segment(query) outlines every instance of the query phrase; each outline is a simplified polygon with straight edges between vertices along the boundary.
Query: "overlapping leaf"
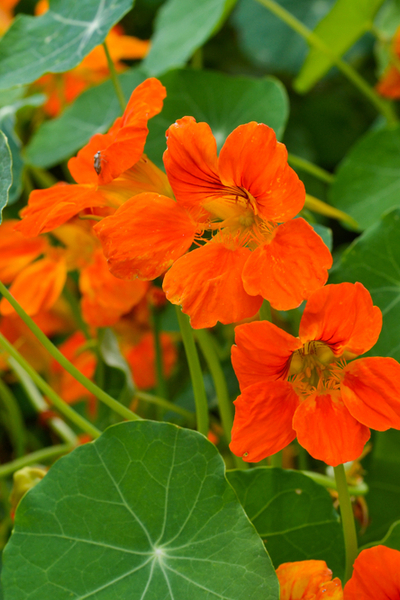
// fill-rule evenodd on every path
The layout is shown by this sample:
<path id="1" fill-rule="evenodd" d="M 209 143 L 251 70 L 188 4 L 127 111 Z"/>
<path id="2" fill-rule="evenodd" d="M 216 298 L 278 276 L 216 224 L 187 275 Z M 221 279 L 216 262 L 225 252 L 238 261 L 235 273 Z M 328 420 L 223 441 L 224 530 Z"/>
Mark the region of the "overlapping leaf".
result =
<path id="1" fill-rule="evenodd" d="M 331 497 L 325 489 L 301 473 L 283 469 L 260 467 L 246 471 L 235 470 L 227 473 L 228 480 L 235 490 L 247 514 L 264 542 L 273 562 L 276 567 L 285 562 L 313 559 L 325 560 L 336 576 L 343 576 L 344 556 L 343 538 L 338 515 L 333 509 Z"/>
<path id="2" fill-rule="evenodd" d="M 27 162 L 35 166 L 46 168 L 51 167 L 74 154 L 89 141 L 90 137 L 96 133 L 104 133 L 121 113 L 121 108 L 110 80 L 86 91 L 78 97 L 74 104 L 66 109 L 60 117 L 44 123 L 37 131 L 26 148 L 25 154 Z M 130 69 L 121 75 L 119 79 L 126 98 L 129 98 L 134 88 L 144 80 L 145 76 L 139 69 Z M 55 143 L 55 140 L 60 140 L 60 143 Z"/>
<path id="3" fill-rule="evenodd" d="M 43 74 L 49 72 L 57 73 L 68 71 L 77 65 L 94 47 L 103 42 L 110 28 L 122 18 L 132 7 L 133 0 L 86 0 L 82 2 L 71 2 L 67 0 L 52 0 L 49 11 L 38 18 L 19 14 L 0 42 L 0 89 L 33 82 Z"/>
<path id="4" fill-rule="evenodd" d="M 198 433 L 169 424 L 144 421 L 119 424 L 110 428 L 95 442 L 80 447 L 54 465 L 41 483 L 27 494 L 17 510 L 14 532 L 4 554 L 3 582 L 6 600 L 90 598 L 94 600 L 141 599 L 208 600 L 213 597 L 234 600 L 278 600 L 279 594 L 277 579 L 269 558 L 258 535 L 249 522 L 233 491 L 225 480 L 223 461 L 214 446 Z"/>
<path id="5" fill-rule="evenodd" d="M 378 341 L 369 354 L 377 356 L 390 356 L 400 361 L 400 321 L 399 317 L 400 295 L 400 209 L 395 209 L 386 215 L 362 234 L 343 254 L 331 277 L 329 282 L 336 283 L 344 281 L 354 282 L 358 281 L 364 284 L 370 292 L 374 302 L 383 312 L 383 327 Z"/>
<path id="6" fill-rule="evenodd" d="M 163 111 L 149 122 L 149 134 L 145 149 L 151 159 L 161 166 L 162 155 L 166 148 L 165 132 L 172 123 L 186 115 L 194 116 L 197 121 L 204 121 L 209 124 L 220 148 L 231 131 L 239 125 L 251 121 L 256 121 L 265 123 L 274 129 L 278 136 L 282 135 L 288 114 L 288 102 L 285 90 L 281 83 L 272 77 L 259 80 L 242 77 L 233 77 L 210 71 L 176 70 L 160 78 L 167 90 Z"/>
<path id="7" fill-rule="evenodd" d="M 7 204 L 8 203 L 9 193 L 12 183 L 12 157 L 7 138 L 5 134 L 0 130 L 0 224 L 1 220 L 2 211 Z"/>
<path id="8" fill-rule="evenodd" d="M 328 52 L 324 52 L 320 49 L 313 46 L 310 51 L 298 77 L 294 84 L 296 90 L 303 93 L 308 91 L 318 81 L 323 77 L 334 64 L 332 54 L 340 58 L 365 32 L 370 30 L 373 19 L 384 0 L 337 0 L 333 8 L 317 26 L 314 32 L 327 48 Z"/>
<path id="9" fill-rule="evenodd" d="M 384 129 L 367 133 L 350 151 L 339 167 L 335 180 L 331 188 L 331 203 L 336 207 L 348 213 L 357 221 L 361 229 L 365 229 L 376 222 L 383 213 L 389 209 L 400 205 L 400 127 L 390 129 Z"/>
<path id="10" fill-rule="evenodd" d="M 167 0 L 158 13 L 155 25 L 155 31 L 152 38 L 152 45 L 149 53 L 143 62 L 144 67 L 148 74 L 158 76 L 173 68 L 183 66 L 196 50 L 201 47 L 208 38 L 214 33 L 236 1 L 236 0 L 184 0 Z"/>

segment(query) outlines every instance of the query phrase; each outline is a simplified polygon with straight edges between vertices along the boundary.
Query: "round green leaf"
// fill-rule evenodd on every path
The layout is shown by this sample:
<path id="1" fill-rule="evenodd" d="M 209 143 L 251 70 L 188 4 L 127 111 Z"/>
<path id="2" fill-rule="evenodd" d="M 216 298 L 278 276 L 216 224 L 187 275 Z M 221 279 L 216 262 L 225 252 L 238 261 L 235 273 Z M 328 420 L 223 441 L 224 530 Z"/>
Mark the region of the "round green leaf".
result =
<path id="1" fill-rule="evenodd" d="M 330 200 L 333 205 L 351 215 L 358 223 L 362 230 L 374 224 L 379 217 L 388 209 L 400 206 L 400 127 L 392 129 L 384 129 L 367 133 L 350 151 L 339 167 L 331 191 Z"/>
<path id="2" fill-rule="evenodd" d="M 133 0 L 88 0 L 82 2 L 72 2 L 68 0 L 52 0 L 49 10 L 39 18 L 19 14 L 0 42 L 0 89 L 33 82 L 46 72 L 58 73 L 68 71 L 77 65 L 94 47 L 103 42 L 109 30 L 131 9 Z"/>
<path id="3" fill-rule="evenodd" d="M 234 77 L 210 71 L 176 70 L 160 78 L 167 90 L 163 111 L 149 122 L 149 134 L 146 145 L 146 151 L 150 158 L 159 165 L 162 166 L 162 155 L 166 148 L 165 133 L 169 126 L 182 116 L 193 116 L 198 121 L 204 121 L 209 124 L 220 148 L 233 129 L 252 120 L 265 123 L 274 129 L 279 138 L 282 134 L 288 115 L 288 101 L 286 91 L 282 84 L 274 78 L 254 79 L 243 77 Z"/>
<path id="4" fill-rule="evenodd" d="M 385 537 L 380 541 L 373 545 L 383 545 L 390 548 L 400 551 L 400 521 L 396 521 L 398 522 L 393 523 Z"/>
<path id="5" fill-rule="evenodd" d="M 6 600 L 64 600 L 68 599 L 119 600 L 212 600 L 278 600 L 279 590 L 275 573 L 261 541 L 224 476 L 224 464 L 215 447 L 200 434 L 170 424 L 142 421 L 119 424 L 110 428 L 95 442 L 82 446 L 56 463 L 42 481 L 24 497 L 17 511 L 14 532 L 4 552 L 3 579 Z"/>
<path id="6" fill-rule="evenodd" d="M 313 559 L 324 560 L 336 576 L 342 577 L 344 566 L 344 551 L 343 536 L 338 516 L 332 505 L 332 500 L 327 490 L 300 472 L 266 467 L 259 467 L 248 471 L 234 470 L 227 473 L 228 480 L 235 490 L 247 514 L 263 540 L 276 569 L 281 563 Z"/>
<path id="7" fill-rule="evenodd" d="M 399 316 L 400 294 L 400 209 L 396 209 L 387 214 L 352 243 L 342 255 L 340 261 L 336 266 L 330 277 L 330 283 L 337 283 L 345 281 L 353 282 L 360 281 L 370 292 L 374 303 L 383 311 L 383 325 L 379 340 L 368 354 L 372 356 L 390 356 L 400 361 L 400 321 Z"/>

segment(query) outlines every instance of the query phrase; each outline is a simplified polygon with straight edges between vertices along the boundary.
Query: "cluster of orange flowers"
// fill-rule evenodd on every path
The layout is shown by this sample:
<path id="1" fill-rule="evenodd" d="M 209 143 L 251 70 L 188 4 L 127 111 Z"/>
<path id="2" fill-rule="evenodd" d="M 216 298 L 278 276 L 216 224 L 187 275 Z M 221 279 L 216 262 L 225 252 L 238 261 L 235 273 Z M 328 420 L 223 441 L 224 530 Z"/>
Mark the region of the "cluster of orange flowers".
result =
<path id="1" fill-rule="evenodd" d="M 353 575 L 342 590 L 341 581 L 337 578 L 332 579 L 332 573 L 324 561 L 312 560 L 281 564 L 276 571 L 280 586 L 280 600 L 385 600 L 394 600 L 400 597 L 400 551 L 379 545 L 361 552 L 355 561 Z"/>

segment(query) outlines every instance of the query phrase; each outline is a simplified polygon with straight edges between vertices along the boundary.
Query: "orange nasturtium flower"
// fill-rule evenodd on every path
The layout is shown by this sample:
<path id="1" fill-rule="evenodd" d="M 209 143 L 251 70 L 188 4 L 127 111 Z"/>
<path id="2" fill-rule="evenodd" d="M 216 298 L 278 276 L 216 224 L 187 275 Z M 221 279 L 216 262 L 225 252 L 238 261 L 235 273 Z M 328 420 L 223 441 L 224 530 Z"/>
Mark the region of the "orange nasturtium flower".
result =
<path id="1" fill-rule="evenodd" d="M 106 210 L 106 215 L 113 211 L 134 194 L 145 191 L 161 190 L 165 194 L 169 194 L 169 184 L 164 174 L 143 155 L 143 151 L 148 131 L 147 124 L 149 119 L 160 112 L 166 94 L 165 89 L 157 79 L 151 78 L 146 80 L 134 90 L 122 117 L 117 118 L 107 134 L 95 134 L 89 142 L 68 164 L 69 169 L 77 184 L 60 183 L 50 188 L 32 192 L 27 206 L 21 212 L 22 220 L 15 229 L 29 237 L 34 237 L 42 233 L 51 231 L 82 211 L 99 212 Z"/>
<path id="2" fill-rule="evenodd" d="M 380 545 L 362 551 L 355 561 L 353 575 L 344 588 L 344 600 L 397 600 L 400 596 L 400 552 L 396 550 Z"/>
<path id="3" fill-rule="evenodd" d="M 390 428 L 400 429 L 400 393 L 398 389 L 400 378 L 400 364 L 392 358 L 370 357 L 352 360 L 373 347 L 379 336 L 382 324 L 381 310 L 373 304 L 369 293 L 362 284 L 343 283 L 324 287 L 313 294 L 307 303 L 300 324 L 299 337 L 294 337 L 269 322 L 255 322 L 241 325 L 236 328 L 236 345 L 232 350 L 232 362 L 240 384 L 241 394 L 235 402 L 236 409 L 231 446 L 232 451 L 249 462 L 256 462 L 281 450 L 297 436 L 298 441 L 312 456 L 333 466 L 358 458 L 370 434 L 369 427 L 382 432 Z"/>
<path id="4" fill-rule="evenodd" d="M 306 560 L 304 561 L 281 564 L 276 571 L 280 586 L 280 600 L 321 600 L 325 599 L 336 600 L 343 600 L 343 593 L 340 580 L 337 578 L 332 579 L 332 572 L 323 560 Z"/>
<path id="5" fill-rule="evenodd" d="M 385 97 L 395 99 L 400 98 L 400 72 L 397 64 L 390 63 L 382 75 L 376 87 L 377 92 Z M 400 26 L 396 31 L 392 41 L 391 50 L 394 58 L 400 63 Z"/>
<path id="6" fill-rule="evenodd" d="M 172 303 L 181 305 L 183 312 L 189 314 L 193 328 L 211 327 L 218 321 L 229 323 L 256 315 L 265 297 L 277 309 L 286 310 L 297 306 L 325 283 L 332 260 L 329 250 L 307 222 L 300 218 L 294 219 L 303 206 L 305 198 L 304 186 L 287 163 L 287 148 L 277 141 L 273 130 L 266 125 L 253 122 L 240 126 L 229 135 L 218 157 L 216 142 L 207 123 L 198 123 L 191 117 L 183 117 L 167 130 L 167 150 L 164 154 L 164 164 L 176 201 L 159 194 L 140 194 L 129 200 L 112 215 L 105 218 L 95 226 L 113 275 L 123 278 L 154 279 L 171 267 L 164 279 L 163 288 Z M 187 253 L 193 241 L 200 247 Z"/>

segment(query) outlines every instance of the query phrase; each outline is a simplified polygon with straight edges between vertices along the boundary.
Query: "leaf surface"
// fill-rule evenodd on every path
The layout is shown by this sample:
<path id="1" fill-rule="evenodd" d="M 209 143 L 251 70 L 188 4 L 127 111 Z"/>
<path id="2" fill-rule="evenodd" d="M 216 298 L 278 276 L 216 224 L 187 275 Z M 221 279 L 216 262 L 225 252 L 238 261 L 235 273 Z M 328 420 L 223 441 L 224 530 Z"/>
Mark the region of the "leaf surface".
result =
<path id="1" fill-rule="evenodd" d="M 12 156 L 6 135 L 0 130 L 0 224 L 2 219 L 2 211 L 8 203 L 9 193 L 12 183 Z"/>

